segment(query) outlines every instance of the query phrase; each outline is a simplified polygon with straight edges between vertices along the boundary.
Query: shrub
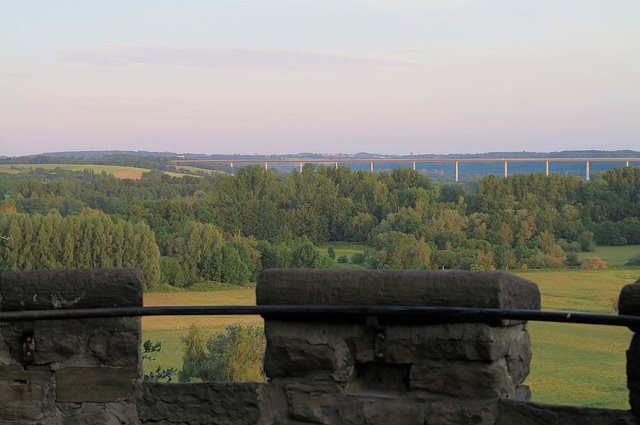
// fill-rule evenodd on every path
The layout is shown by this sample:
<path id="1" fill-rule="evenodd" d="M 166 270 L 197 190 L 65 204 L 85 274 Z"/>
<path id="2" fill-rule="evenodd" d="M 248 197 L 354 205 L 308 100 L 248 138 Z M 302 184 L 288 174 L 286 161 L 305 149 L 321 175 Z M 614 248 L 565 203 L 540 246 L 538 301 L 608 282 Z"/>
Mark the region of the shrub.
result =
<path id="1" fill-rule="evenodd" d="M 226 326 L 225 332 L 210 336 L 206 341 L 196 326 L 192 325 L 187 336 L 181 339 L 185 345 L 185 351 L 183 357 L 183 369 L 179 375 L 179 381 L 186 382 L 196 380 L 208 381 L 265 382 L 265 377 L 263 367 L 266 340 L 263 327 L 248 323 L 238 322 Z"/>
<path id="2" fill-rule="evenodd" d="M 356 253 L 351 256 L 351 262 L 354 264 L 360 264 L 364 263 L 365 259 L 365 255 L 362 253 Z"/>
<path id="3" fill-rule="evenodd" d="M 630 258 L 626 261 L 625 265 L 628 266 L 640 266 L 640 250 L 639 250 Z"/>
<path id="4" fill-rule="evenodd" d="M 553 269 L 562 267 L 562 261 L 560 258 L 554 257 L 540 253 L 537 253 L 528 258 L 527 263 L 528 268 L 533 269 Z"/>
<path id="5" fill-rule="evenodd" d="M 333 246 L 329 246 L 327 250 L 327 254 L 331 259 L 335 259 L 336 257 L 336 255 L 335 250 Z"/>
<path id="6" fill-rule="evenodd" d="M 583 261 L 581 267 L 582 269 L 591 270 L 595 270 L 606 269 L 607 267 L 606 262 L 605 262 L 598 257 L 593 256 L 595 257 L 589 257 L 584 260 Z"/>
<path id="7" fill-rule="evenodd" d="M 340 263 L 348 263 L 349 260 L 348 259 L 347 255 L 343 255 L 345 254 L 341 255 L 337 258 L 337 262 Z"/>
<path id="8" fill-rule="evenodd" d="M 567 251 L 565 264 L 569 266 L 575 266 L 581 264 L 578 260 L 577 253 L 572 251 L 569 252 L 568 253 Z"/>

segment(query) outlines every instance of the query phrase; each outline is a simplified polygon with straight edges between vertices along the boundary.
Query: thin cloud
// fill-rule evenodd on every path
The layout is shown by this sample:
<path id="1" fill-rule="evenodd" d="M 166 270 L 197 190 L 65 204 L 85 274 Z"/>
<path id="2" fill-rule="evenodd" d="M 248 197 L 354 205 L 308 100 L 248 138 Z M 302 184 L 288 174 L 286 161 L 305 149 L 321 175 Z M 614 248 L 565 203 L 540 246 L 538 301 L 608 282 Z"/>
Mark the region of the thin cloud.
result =
<path id="1" fill-rule="evenodd" d="M 401 67 L 422 65 L 422 62 L 393 57 L 373 56 L 327 52 L 258 49 L 250 48 L 182 48 L 160 47 L 124 46 L 117 46 L 98 50 L 83 50 L 65 51 L 61 53 L 61 57 L 66 60 L 82 62 L 102 66 L 116 66 L 136 63 L 181 66 L 248 70 L 271 69 L 313 69 L 321 67 L 335 68 L 354 67 Z"/>

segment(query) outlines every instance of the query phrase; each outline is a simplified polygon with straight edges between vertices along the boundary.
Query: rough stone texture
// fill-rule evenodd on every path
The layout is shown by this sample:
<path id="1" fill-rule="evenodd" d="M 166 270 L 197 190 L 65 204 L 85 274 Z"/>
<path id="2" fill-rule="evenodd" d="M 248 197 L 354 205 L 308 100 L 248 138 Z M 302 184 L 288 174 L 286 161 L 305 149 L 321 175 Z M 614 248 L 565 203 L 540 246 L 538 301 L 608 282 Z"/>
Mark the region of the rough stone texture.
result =
<path id="1" fill-rule="evenodd" d="M 502 399 L 498 403 L 498 411 L 496 425 L 578 425 L 638 425 L 637 419 L 629 411 L 610 409 L 603 409 L 553 405 Z"/>
<path id="2" fill-rule="evenodd" d="M 259 391 L 263 384 L 253 383 L 239 383 L 217 382 L 194 384 L 179 384 L 144 382 L 143 387 L 143 395 L 138 404 L 139 417 L 144 422 L 154 423 L 164 421 L 171 423 L 187 423 L 191 425 L 209 424 L 228 425 L 257 424 L 260 416 Z"/>
<path id="3" fill-rule="evenodd" d="M 19 365 L 5 365 L 0 367 L 0 381 L 38 381 L 47 380 L 52 376 L 50 368 L 47 366 L 41 366 L 29 365 L 25 366 Z"/>
<path id="4" fill-rule="evenodd" d="M 130 370 L 117 368 L 67 368 L 56 371 L 56 400 L 59 402 L 74 402 L 78 403 L 89 402 L 109 403 L 123 400 L 133 393 L 135 380 L 139 378 L 138 373 Z"/>
<path id="5" fill-rule="evenodd" d="M 258 305 L 393 305 L 420 306 L 444 306 L 517 309 L 540 309 L 540 295 L 536 284 L 512 274 L 502 272 L 430 271 L 333 270 L 298 269 L 269 269 L 261 273 L 256 291 Z"/>
<path id="6" fill-rule="evenodd" d="M 433 392 L 466 398 L 473 398 L 488 399 L 496 397 L 515 397 L 515 386 L 507 370 L 505 358 L 493 362 L 476 362 L 433 360 L 427 362 L 415 364 L 411 367 L 410 383 L 411 389 L 422 389 Z"/>
<path id="7" fill-rule="evenodd" d="M 140 359 L 139 349 L 141 341 L 139 318 L 107 318 L 109 319 L 56 320 L 34 321 L 32 327 L 35 343 L 35 355 L 33 359 L 33 364 L 44 365 L 52 365 L 53 369 L 72 366 L 83 366 L 87 367 L 104 366 L 116 366 L 125 367 L 132 370 L 138 370 Z M 16 322 L 4 327 L 2 333 L 6 345 L 10 354 L 10 363 L 22 363 L 22 348 L 24 328 L 24 324 Z"/>
<path id="8" fill-rule="evenodd" d="M 40 382 L 33 382 L 25 383 L 0 381 L 0 420 L 16 421 L 21 420 L 38 420 L 44 418 L 44 410 L 47 393 L 47 386 Z"/>
<path id="9" fill-rule="evenodd" d="M 42 425 L 58 425 L 62 423 L 65 425 L 92 425 L 96 424 L 105 425 L 137 425 L 141 424 L 138 416 L 136 404 L 132 403 L 57 403 L 55 416 L 49 417 Z"/>
<path id="10" fill-rule="evenodd" d="M 636 415 L 640 417 L 640 338 L 637 333 L 634 335 L 627 353 L 627 385 L 630 391 L 629 400 L 632 410 Z M 640 279 L 634 283 L 626 285 L 620 293 L 618 306 L 620 315 L 629 315 L 640 316 Z M 635 332 L 640 332 L 640 327 L 630 326 L 631 330 Z"/>
<path id="11" fill-rule="evenodd" d="M 529 372 L 531 352 L 526 323 L 515 321 L 497 321 L 490 324 L 423 323 L 412 317 L 388 322 L 375 317 L 351 321 L 276 320 L 275 316 L 266 319 L 267 348 L 265 366 L 270 383 L 158 383 L 141 381 L 140 326 L 139 318 L 66 320 L 0 323 L 0 424 L 25 425 L 79 425 L 83 424 L 128 425 L 274 424 L 421 425 L 638 425 L 630 412 L 557 406 L 515 401 L 528 399 L 531 391 L 522 383 Z M 460 306 L 499 308 L 539 308 L 539 295 L 535 284 L 505 273 L 447 272 L 400 272 L 279 270 L 265 272 L 259 280 L 257 292 L 260 304 L 332 304 Z M 102 307 L 141 304 L 141 279 L 137 271 L 103 270 L 99 271 L 27 272 L 23 287 L 19 273 L 0 274 L 0 308 L 10 309 Z M 631 406 L 640 406 L 640 339 L 636 335 L 627 354 Z M 35 336 L 35 357 L 32 364 L 22 364 L 22 342 L 26 334 Z M 622 314 L 638 311 L 639 294 L 634 287 L 621 308 Z M 44 287 L 38 288 L 38 276 L 43 277 Z"/>
<path id="12" fill-rule="evenodd" d="M 432 401 L 429 405 L 426 424 L 431 425 L 494 425 L 496 416 L 497 405 L 497 400 L 492 400 L 492 402 L 480 401 L 471 401 L 451 398 L 449 399 L 443 398 L 441 399 Z M 516 421 L 511 425 L 519 425 Z"/>
<path id="13" fill-rule="evenodd" d="M 506 327 L 492 327 L 479 323 L 472 323 L 468 324 L 446 324 L 435 326 L 390 326 L 386 328 L 385 342 L 383 350 L 385 360 L 397 363 L 405 363 L 410 359 L 447 359 L 493 361 L 506 356 L 511 351 L 519 351 L 512 345 L 518 341 L 527 342 L 528 332 L 523 324 Z"/>
<path id="14" fill-rule="evenodd" d="M 129 268 L 121 269 L 87 269 L 65 270 L 27 271 L 7 271 L 0 273 L 0 288 L 1 298 L 0 311 L 13 311 L 108 307 L 142 306 L 143 275 L 139 269 Z"/>
<path id="15" fill-rule="evenodd" d="M 634 283 L 624 286 L 620 293 L 618 305 L 619 313 L 621 315 L 629 315 L 640 316 L 640 279 Z"/>

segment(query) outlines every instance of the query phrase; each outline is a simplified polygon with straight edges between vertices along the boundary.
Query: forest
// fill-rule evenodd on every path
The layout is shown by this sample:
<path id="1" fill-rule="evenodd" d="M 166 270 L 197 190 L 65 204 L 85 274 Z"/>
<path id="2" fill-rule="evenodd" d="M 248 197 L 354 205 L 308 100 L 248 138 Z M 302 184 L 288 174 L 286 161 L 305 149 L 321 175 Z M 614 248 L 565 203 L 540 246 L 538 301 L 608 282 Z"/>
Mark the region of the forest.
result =
<path id="1" fill-rule="evenodd" d="M 301 170 L 284 173 L 255 165 L 235 169 L 235 174 L 171 177 L 154 168 L 139 180 L 117 179 L 106 173 L 37 168 L 0 176 L 0 269 L 25 270 L 29 269 L 137 266 L 144 270 L 147 288 L 165 284 L 184 288 L 200 282 L 223 282 L 242 285 L 253 281 L 262 269 L 274 267 L 342 267 L 333 254 L 332 243 L 347 241 L 367 245 L 365 251 L 350 258 L 355 267 L 387 269 L 469 269 L 478 270 L 577 267 L 576 252 L 593 250 L 596 245 L 640 245 L 640 167 L 624 167 L 595 173 L 589 182 L 573 175 L 514 174 L 504 178 L 490 175 L 457 183 L 437 182 L 408 167 L 379 172 L 355 171 L 346 166 L 332 167 L 307 164 Z M 326 254 L 316 248 L 321 245 L 329 248 Z"/>

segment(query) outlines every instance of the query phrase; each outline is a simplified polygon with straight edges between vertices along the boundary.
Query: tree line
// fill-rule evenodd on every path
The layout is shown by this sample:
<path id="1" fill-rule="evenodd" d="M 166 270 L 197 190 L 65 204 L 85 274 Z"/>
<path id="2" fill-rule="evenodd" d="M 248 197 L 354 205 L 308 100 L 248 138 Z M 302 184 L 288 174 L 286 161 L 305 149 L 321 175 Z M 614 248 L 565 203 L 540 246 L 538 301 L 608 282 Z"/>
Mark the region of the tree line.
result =
<path id="1" fill-rule="evenodd" d="M 282 174 L 257 165 L 240 168 L 232 175 L 170 177 L 155 169 L 139 180 L 118 180 L 104 173 L 38 169 L 0 177 L 0 236 L 9 237 L 0 241 L 0 257 L 5 268 L 20 269 L 30 268 L 124 266 L 143 262 L 149 286 L 164 282 L 181 287 L 208 280 L 235 283 L 252 282 L 262 269 L 270 267 L 338 267 L 337 262 L 316 250 L 317 245 L 340 241 L 358 242 L 369 247 L 357 262 L 368 268 L 409 269 L 455 268 L 485 270 L 491 269 L 560 267 L 576 258 L 570 253 L 593 250 L 595 244 L 610 245 L 640 244 L 640 167 L 625 167 L 595 174 L 589 182 L 572 175 L 515 174 L 502 179 L 492 175 L 459 183 L 436 183 L 416 170 L 402 168 L 376 173 L 307 164 L 301 170 Z"/>

